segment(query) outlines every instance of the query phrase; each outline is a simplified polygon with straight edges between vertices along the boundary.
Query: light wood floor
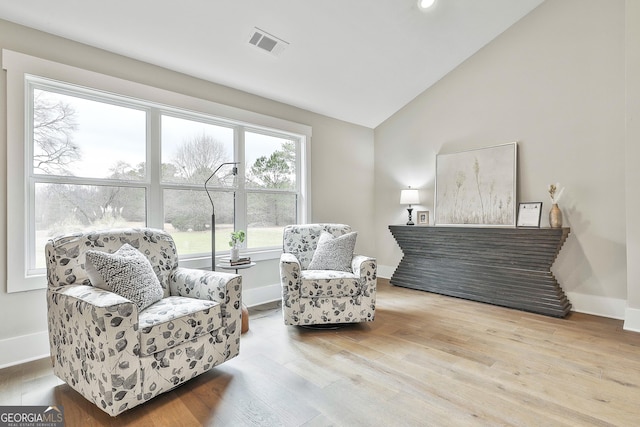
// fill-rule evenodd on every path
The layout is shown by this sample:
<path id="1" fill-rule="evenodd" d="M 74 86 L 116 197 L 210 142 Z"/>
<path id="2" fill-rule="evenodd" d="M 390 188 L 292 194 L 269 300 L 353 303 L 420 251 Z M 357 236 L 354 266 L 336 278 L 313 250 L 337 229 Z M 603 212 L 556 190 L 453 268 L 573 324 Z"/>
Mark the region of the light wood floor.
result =
<path id="1" fill-rule="evenodd" d="M 242 337 L 240 356 L 181 386 L 115 418 L 106 415 L 52 375 L 48 359 L 0 370 L 0 405 L 37 405 L 62 404 L 68 426 L 130 425 L 135 426 L 437 426 L 473 425 L 574 426 L 640 426 L 640 334 L 623 331 L 621 321 L 574 313 L 563 320 L 392 286 L 383 278 L 379 280 L 377 317 L 374 323 L 322 331 L 283 326 L 279 308 L 252 310 L 250 331 Z"/>

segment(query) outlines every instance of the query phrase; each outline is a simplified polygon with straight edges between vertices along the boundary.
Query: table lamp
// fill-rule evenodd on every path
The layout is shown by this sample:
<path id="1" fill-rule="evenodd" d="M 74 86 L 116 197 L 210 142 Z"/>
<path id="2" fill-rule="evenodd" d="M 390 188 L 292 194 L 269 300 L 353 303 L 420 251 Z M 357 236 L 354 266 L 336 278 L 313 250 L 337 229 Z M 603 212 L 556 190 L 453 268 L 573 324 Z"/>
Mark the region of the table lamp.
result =
<path id="1" fill-rule="evenodd" d="M 413 209 L 411 205 L 420 203 L 419 196 L 419 192 L 417 189 L 413 189 L 409 188 L 401 191 L 400 204 L 405 205 L 410 205 L 407 209 L 408 213 L 408 221 L 405 225 L 414 225 L 414 222 L 412 220 L 412 211 Z"/>

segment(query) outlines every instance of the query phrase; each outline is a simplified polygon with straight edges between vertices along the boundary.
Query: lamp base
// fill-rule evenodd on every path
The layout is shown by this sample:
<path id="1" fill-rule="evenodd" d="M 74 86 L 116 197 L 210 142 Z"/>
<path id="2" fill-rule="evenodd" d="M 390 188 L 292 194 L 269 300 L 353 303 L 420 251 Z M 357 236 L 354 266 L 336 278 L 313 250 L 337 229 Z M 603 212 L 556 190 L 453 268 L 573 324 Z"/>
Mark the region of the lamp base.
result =
<path id="1" fill-rule="evenodd" d="M 413 208 L 407 208 L 408 214 L 408 223 L 407 221 L 406 225 L 415 225 L 413 221 L 412 220 L 412 212 Z"/>

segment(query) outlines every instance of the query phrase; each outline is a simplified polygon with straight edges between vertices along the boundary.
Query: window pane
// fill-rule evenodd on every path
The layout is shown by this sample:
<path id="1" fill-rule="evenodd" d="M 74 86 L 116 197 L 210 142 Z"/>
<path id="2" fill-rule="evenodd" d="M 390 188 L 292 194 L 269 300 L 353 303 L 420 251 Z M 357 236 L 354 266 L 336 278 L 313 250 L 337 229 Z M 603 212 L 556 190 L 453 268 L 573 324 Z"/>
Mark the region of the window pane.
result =
<path id="1" fill-rule="evenodd" d="M 211 254 L 211 223 L 212 205 L 205 191 L 191 190 L 164 190 L 164 209 L 165 219 L 164 229 L 171 234 L 175 241 L 179 256 L 197 254 Z M 219 191 L 210 193 L 215 206 L 216 226 L 216 252 L 228 251 L 229 234 L 234 228 L 233 192 L 225 192 Z"/>
<path id="2" fill-rule="evenodd" d="M 34 88 L 33 99 L 33 167 L 36 174 L 135 180 L 143 180 L 145 173 L 146 145 L 146 112 L 139 110 L 76 97 Z"/>
<path id="3" fill-rule="evenodd" d="M 223 163 L 233 161 L 233 153 L 234 133 L 232 128 L 219 126 L 196 121 L 163 115 L 161 118 L 162 124 L 162 181 L 167 182 L 179 182 L 199 184 L 203 184 L 212 173 Z M 228 167 L 220 170 L 214 179 L 210 182 L 210 186 L 223 185 L 218 181 L 230 175 L 232 168 Z"/>
<path id="4" fill-rule="evenodd" d="M 35 183 L 35 259 L 30 268 L 45 268 L 44 246 L 47 240 L 58 235 L 99 229 L 129 227 L 140 227 L 145 226 L 145 188 L 59 184 Z"/>
<path id="5" fill-rule="evenodd" d="M 247 243 L 247 248 L 272 247 L 278 247 L 282 246 L 282 238 L 284 226 L 296 223 L 296 194 L 289 194 L 249 193 L 247 197 L 248 220 Z"/>
<path id="6" fill-rule="evenodd" d="M 251 132 L 245 132 L 245 154 L 247 163 L 246 174 L 246 184 L 248 188 L 262 188 L 296 190 L 296 142 L 289 139 L 279 137 L 269 136 Z"/>

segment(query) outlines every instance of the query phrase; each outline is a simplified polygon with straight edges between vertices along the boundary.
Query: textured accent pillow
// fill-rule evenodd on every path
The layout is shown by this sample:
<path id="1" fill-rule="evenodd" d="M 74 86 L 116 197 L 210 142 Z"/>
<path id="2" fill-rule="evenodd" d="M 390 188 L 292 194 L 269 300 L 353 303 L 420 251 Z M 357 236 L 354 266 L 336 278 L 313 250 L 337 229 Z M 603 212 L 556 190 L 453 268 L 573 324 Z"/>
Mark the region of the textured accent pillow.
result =
<path id="1" fill-rule="evenodd" d="M 311 261 L 308 266 L 307 270 L 334 270 L 352 272 L 351 263 L 356 242 L 357 232 L 348 233 L 338 237 L 335 237 L 330 233 L 323 231 L 317 242 L 317 246 Z"/>
<path id="2" fill-rule="evenodd" d="M 162 299 L 164 293 L 159 281 L 148 259 L 139 251 L 129 244 L 125 244 L 113 254 L 92 250 L 86 251 L 86 263 L 85 267 L 91 283 L 95 286 L 115 293 L 134 302 L 141 310 Z"/>

